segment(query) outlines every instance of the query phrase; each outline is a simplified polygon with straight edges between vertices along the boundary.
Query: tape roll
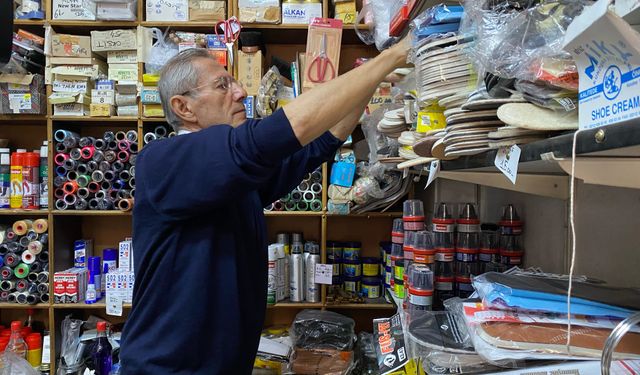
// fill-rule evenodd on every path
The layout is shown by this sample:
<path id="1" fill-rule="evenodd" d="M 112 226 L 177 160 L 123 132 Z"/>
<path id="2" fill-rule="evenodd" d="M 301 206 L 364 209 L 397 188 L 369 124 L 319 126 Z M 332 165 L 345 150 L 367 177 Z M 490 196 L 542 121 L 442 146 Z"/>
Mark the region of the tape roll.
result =
<path id="1" fill-rule="evenodd" d="M 117 106 L 132 106 L 137 104 L 137 95 L 133 94 L 116 94 L 115 101 Z"/>
<path id="2" fill-rule="evenodd" d="M 30 241 L 35 240 L 38 238 L 38 233 L 32 228 L 27 232 L 26 236 Z"/>
<path id="3" fill-rule="evenodd" d="M 54 162 L 58 165 L 60 166 L 64 165 L 65 160 L 69 159 L 69 154 L 65 153 L 57 153 L 54 158 Z"/>
<path id="4" fill-rule="evenodd" d="M 88 136 L 86 137 L 81 137 L 78 142 L 78 145 L 82 148 L 90 146 L 93 146 L 95 139 L 96 138 Z"/>
<path id="5" fill-rule="evenodd" d="M 43 294 L 45 294 L 49 292 L 49 286 L 48 281 L 42 281 L 37 287 L 37 289 L 38 293 Z M 38 281 L 39 279 L 39 275 L 41 274 L 38 274 Z"/>
<path id="6" fill-rule="evenodd" d="M 74 205 L 74 209 L 77 210 L 86 210 L 88 207 L 88 203 L 86 199 L 82 198 L 78 199 L 77 199 Z"/>
<path id="7" fill-rule="evenodd" d="M 14 241 L 17 237 L 17 235 L 12 228 L 10 228 L 6 230 L 5 235 L 6 239 L 10 241 Z"/>
<path id="8" fill-rule="evenodd" d="M 21 279 L 26 278 L 29 273 L 30 269 L 28 265 L 23 263 L 18 265 L 14 268 L 14 274 L 17 278 Z"/>
<path id="9" fill-rule="evenodd" d="M 70 150 L 69 156 L 70 158 L 77 161 L 81 159 L 82 157 L 82 152 L 80 148 L 74 148 Z"/>
<path id="10" fill-rule="evenodd" d="M 137 142 L 138 138 L 138 134 L 136 130 L 128 130 L 126 134 L 126 139 L 131 142 Z"/>
<path id="11" fill-rule="evenodd" d="M 44 245 L 46 245 L 48 242 L 49 235 L 46 233 L 42 233 L 44 234 L 41 234 L 37 240 L 38 240 Z"/>
<path id="12" fill-rule="evenodd" d="M 313 192 L 309 191 L 305 191 L 303 194 L 303 201 L 307 203 L 309 203 L 316 199 L 316 195 Z"/>
<path id="13" fill-rule="evenodd" d="M 43 264 L 39 261 L 37 261 L 30 265 L 30 270 L 33 274 L 33 272 L 38 273 L 42 271 L 43 269 Z M 45 262 L 44 267 L 48 269 L 48 263 L 46 263 Z"/>
<path id="14" fill-rule="evenodd" d="M 296 203 L 292 201 L 287 201 L 284 206 L 286 211 L 295 211 L 297 206 L 296 207 Z"/>
<path id="15" fill-rule="evenodd" d="M 86 175 L 79 175 L 76 179 L 76 181 L 79 187 L 87 187 L 91 179 L 90 176 Z"/>
<path id="16" fill-rule="evenodd" d="M 89 187 L 82 187 L 78 189 L 77 194 L 78 198 L 83 199 L 85 199 L 89 198 L 90 194 L 91 194 L 88 188 Z"/>
<path id="17" fill-rule="evenodd" d="M 38 303 L 40 300 L 40 294 L 38 293 L 28 293 L 26 299 L 26 304 L 30 305 L 34 305 Z"/>
<path id="18" fill-rule="evenodd" d="M 121 199 L 118 203 L 118 209 L 119 209 L 124 212 L 130 211 L 133 207 L 133 199 Z"/>
<path id="19" fill-rule="evenodd" d="M 78 134 L 74 132 L 60 129 L 61 130 L 56 130 L 54 133 L 54 139 L 58 142 L 63 142 L 65 138 L 70 137 L 78 137 Z"/>
<path id="20" fill-rule="evenodd" d="M 311 186 L 311 191 L 315 193 L 316 194 L 318 194 L 322 192 L 322 184 L 320 183 L 313 183 Z"/>
<path id="21" fill-rule="evenodd" d="M 313 172 L 312 172 L 309 178 L 312 182 L 317 183 L 321 183 L 322 179 L 322 172 L 318 170 L 317 170 Z"/>
<path id="22" fill-rule="evenodd" d="M 9 292 L 5 291 L 0 291 L 0 302 L 6 302 L 8 300 Z"/>
<path id="23" fill-rule="evenodd" d="M 74 206 L 77 200 L 77 196 L 74 194 L 65 194 L 65 195 L 63 199 L 65 203 L 69 206 Z"/>
<path id="24" fill-rule="evenodd" d="M 150 132 L 145 134 L 143 139 L 145 144 L 147 144 L 153 141 L 158 139 L 158 138 L 155 133 L 152 133 Z"/>
<path id="25" fill-rule="evenodd" d="M 14 241 L 15 242 L 12 242 L 8 243 L 8 247 L 10 252 L 17 252 L 19 249 L 19 243 Z"/>
<path id="26" fill-rule="evenodd" d="M 63 198 L 65 193 L 63 189 L 62 188 L 58 188 L 54 190 L 54 197 L 57 199 L 61 199 Z"/>
<path id="27" fill-rule="evenodd" d="M 115 140 L 119 142 L 125 140 L 126 140 L 126 133 L 123 131 L 117 131 L 115 134 Z"/>
<path id="28" fill-rule="evenodd" d="M 2 280 L 4 281 L 0 282 L 0 290 L 5 291 L 9 291 L 13 290 L 15 286 L 15 282 L 10 280 Z"/>
<path id="29" fill-rule="evenodd" d="M 38 261 L 43 262 L 44 262 L 48 263 L 49 259 L 49 255 L 48 251 L 44 251 L 37 255 Z"/>
<path id="30" fill-rule="evenodd" d="M 26 278 L 24 279 L 18 280 L 15 284 L 16 291 L 20 292 L 24 292 L 28 289 L 29 285 L 29 283 L 27 279 Z M 28 279 L 28 274 L 27 277 Z"/>
<path id="31" fill-rule="evenodd" d="M 21 256 L 22 262 L 26 264 L 31 264 L 35 262 L 36 258 L 36 256 L 28 250 L 27 250 L 23 252 Z"/>
<path id="32" fill-rule="evenodd" d="M 13 276 L 13 271 L 10 267 L 5 265 L 6 266 L 1 267 L 0 270 L 0 278 L 2 278 L 2 280 L 8 280 L 12 278 Z"/>
<path id="33" fill-rule="evenodd" d="M 107 142 L 103 139 L 99 138 L 97 139 L 96 139 L 94 143 L 94 147 L 98 150 L 106 150 L 107 146 Z"/>
<path id="34" fill-rule="evenodd" d="M 49 303 L 50 297 L 49 298 L 49 293 L 45 294 L 42 294 L 40 297 L 40 302 L 45 303 Z"/>
<path id="35" fill-rule="evenodd" d="M 28 281 L 33 283 L 37 282 L 38 274 L 38 273 L 33 271 L 33 268 L 27 277 L 27 279 Z"/>
<path id="36" fill-rule="evenodd" d="M 57 210 L 67 210 L 68 208 L 68 206 L 63 199 L 57 199 L 55 203 L 55 206 Z"/>
<path id="37" fill-rule="evenodd" d="M 55 147 L 56 153 L 68 153 L 69 149 L 62 143 L 56 143 Z"/>
<path id="38" fill-rule="evenodd" d="M 312 201 L 309 206 L 311 211 L 318 212 L 322 210 L 322 202 L 318 199 L 316 199 Z"/>
<path id="39" fill-rule="evenodd" d="M 301 201 L 297 203 L 296 207 L 298 211 L 307 211 L 309 207 L 309 205 L 308 203 L 304 201 Z"/>
<path id="40" fill-rule="evenodd" d="M 28 251 L 35 255 L 39 254 L 43 249 L 43 245 L 41 241 L 31 241 L 28 246 Z"/>
<path id="41" fill-rule="evenodd" d="M 49 273 L 48 271 L 44 271 L 37 274 L 37 282 L 42 283 L 48 283 L 49 281 Z"/>

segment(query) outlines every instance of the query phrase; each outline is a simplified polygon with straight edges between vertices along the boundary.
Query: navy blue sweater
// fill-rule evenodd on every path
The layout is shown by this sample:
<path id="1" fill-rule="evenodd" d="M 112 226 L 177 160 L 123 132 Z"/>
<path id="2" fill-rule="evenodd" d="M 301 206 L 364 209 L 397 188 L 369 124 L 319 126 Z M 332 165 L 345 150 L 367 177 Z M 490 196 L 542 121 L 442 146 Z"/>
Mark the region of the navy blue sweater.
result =
<path id="1" fill-rule="evenodd" d="M 136 280 L 133 297 L 133 307 L 124 328 L 120 358 L 123 374 L 250 374 L 258 345 L 266 308 L 267 282 L 267 240 L 263 207 L 292 190 L 306 174 L 328 160 L 342 143 L 328 132 L 305 147 L 301 147 L 284 112 L 279 110 L 264 120 L 249 120 L 237 128 L 226 125 L 218 125 L 196 132 L 149 144 L 139 154 L 136 167 L 137 176 L 136 199 L 133 215 L 133 245 Z"/>

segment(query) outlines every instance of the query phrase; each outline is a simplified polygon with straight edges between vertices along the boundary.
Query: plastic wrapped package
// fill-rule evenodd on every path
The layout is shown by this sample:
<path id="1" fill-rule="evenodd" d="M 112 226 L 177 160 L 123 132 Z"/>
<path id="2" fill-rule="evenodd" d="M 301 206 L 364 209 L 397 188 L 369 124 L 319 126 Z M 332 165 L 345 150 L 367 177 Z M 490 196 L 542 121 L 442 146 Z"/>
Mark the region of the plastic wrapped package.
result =
<path id="1" fill-rule="evenodd" d="M 571 91 L 555 86 L 550 85 L 540 81 L 533 82 L 524 80 L 517 80 L 515 83 L 515 89 L 522 94 L 523 98 L 532 103 L 538 106 L 560 112 L 573 112 L 577 111 L 578 103 L 578 96 L 577 91 Z"/>
<path id="2" fill-rule="evenodd" d="M 355 357 L 355 363 L 356 367 L 354 371 L 354 375 L 373 375 L 377 374 L 377 360 L 373 334 L 366 332 L 360 332 L 358 335 L 358 339 L 356 344 Z"/>
<path id="3" fill-rule="evenodd" d="M 457 6 L 441 4 L 428 9 L 413 20 L 410 25 L 412 40 L 414 45 L 426 38 L 437 35 L 453 33 L 457 33 L 459 28 L 461 19 L 463 14 L 463 10 L 462 6 Z"/>
<path id="4" fill-rule="evenodd" d="M 34 369 L 29 362 L 15 354 L 13 352 L 5 351 L 0 356 L 0 375 L 40 375 L 40 372 Z"/>
<path id="5" fill-rule="evenodd" d="M 153 37 L 156 41 L 151 48 L 146 59 L 145 70 L 147 73 L 154 74 L 159 73 L 163 66 L 173 57 L 179 53 L 178 46 L 170 41 L 167 33 L 163 33 L 159 28 L 154 28 L 151 30 Z"/>
<path id="6" fill-rule="evenodd" d="M 329 349 L 296 349 L 292 355 L 290 362 L 289 370 L 285 372 L 286 374 L 307 375 L 346 375 L 350 373 L 354 366 L 354 352 L 349 350 L 344 351 Z"/>
<path id="7" fill-rule="evenodd" d="M 96 2 L 97 7 L 96 10 L 96 18 L 99 20 L 107 20 L 130 21 L 135 21 L 137 17 L 137 0 L 129 0 L 103 1 L 105 0 Z"/>
<path id="8" fill-rule="evenodd" d="M 324 311 L 307 309 L 297 314 L 290 331 L 291 338 L 296 349 L 323 349 L 343 351 L 347 351 L 352 349 L 356 337 L 354 333 L 355 322 L 350 318 L 331 311 Z"/>
<path id="9" fill-rule="evenodd" d="M 363 42 L 370 45 L 375 43 L 376 47 L 380 51 L 389 47 L 398 39 L 389 35 L 389 27 L 392 15 L 391 9 L 399 2 L 396 0 L 369 0 L 367 8 L 361 11 L 356 20 L 356 25 L 362 20 L 366 14 L 370 13 L 373 18 L 373 29 L 372 31 L 356 29 L 356 33 Z"/>
<path id="10" fill-rule="evenodd" d="M 266 117 L 272 114 L 275 109 L 276 109 L 277 105 L 278 92 L 282 89 L 283 85 L 280 73 L 277 67 L 273 66 L 265 73 L 266 74 L 262 77 L 256 104 L 256 110 L 260 117 Z"/>
<path id="11" fill-rule="evenodd" d="M 13 0 L 18 5 L 15 10 L 14 15 L 16 19 L 44 19 L 44 13 L 42 10 L 42 5 L 41 0 L 23 0 L 17 1 Z"/>

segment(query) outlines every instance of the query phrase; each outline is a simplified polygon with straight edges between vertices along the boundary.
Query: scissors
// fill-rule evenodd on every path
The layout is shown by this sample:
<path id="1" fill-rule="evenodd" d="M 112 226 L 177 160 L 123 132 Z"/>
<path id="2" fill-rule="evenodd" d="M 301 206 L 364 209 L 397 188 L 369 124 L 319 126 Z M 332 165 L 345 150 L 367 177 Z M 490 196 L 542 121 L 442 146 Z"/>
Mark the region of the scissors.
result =
<path id="1" fill-rule="evenodd" d="M 327 39 L 326 34 L 322 34 L 322 39 L 320 52 L 312 61 L 309 67 L 307 75 L 309 80 L 314 83 L 322 83 L 332 79 L 336 77 L 336 71 L 334 66 L 331 60 L 328 56 L 326 52 L 327 48 Z M 313 74 L 314 65 L 315 67 L 315 77 Z"/>
<path id="2" fill-rule="evenodd" d="M 235 16 L 226 20 L 218 22 L 215 26 L 215 33 L 217 37 L 222 36 L 225 44 L 227 48 L 228 54 L 229 66 L 232 67 L 234 62 L 234 54 L 233 45 L 237 40 L 240 34 L 241 28 L 241 24 Z M 222 29 L 222 34 L 219 34 L 218 29 Z"/>

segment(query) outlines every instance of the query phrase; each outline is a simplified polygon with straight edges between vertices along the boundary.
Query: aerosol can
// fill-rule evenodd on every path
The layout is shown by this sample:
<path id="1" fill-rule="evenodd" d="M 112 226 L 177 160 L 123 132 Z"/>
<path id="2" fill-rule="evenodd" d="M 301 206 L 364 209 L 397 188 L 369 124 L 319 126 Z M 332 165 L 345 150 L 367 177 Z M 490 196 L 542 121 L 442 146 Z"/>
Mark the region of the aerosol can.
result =
<path id="1" fill-rule="evenodd" d="M 302 242 L 294 242 L 292 246 L 292 250 L 290 262 L 290 302 L 302 302 L 304 299 L 304 269 L 303 246 Z"/>
<path id="2" fill-rule="evenodd" d="M 320 263 L 320 246 L 316 243 L 312 243 L 309 247 L 309 252 L 305 261 L 305 266 L 306 272 L 305 278 L 306 283 L 305 298 L 307 302 L 320 302 L 320 285 L 314 282 L 315 270 L 316 264 Z"/>

